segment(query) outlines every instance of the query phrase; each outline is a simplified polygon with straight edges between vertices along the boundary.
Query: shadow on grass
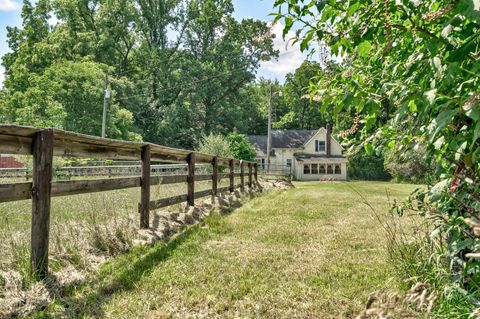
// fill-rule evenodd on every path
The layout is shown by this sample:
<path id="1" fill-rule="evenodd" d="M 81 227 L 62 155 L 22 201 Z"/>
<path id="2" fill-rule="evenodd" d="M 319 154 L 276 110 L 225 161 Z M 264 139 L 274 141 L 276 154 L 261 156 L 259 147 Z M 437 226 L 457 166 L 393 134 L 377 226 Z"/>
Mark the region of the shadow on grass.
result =
<path id="1" fill-rule="evenodd" d="M 102 271 L 94 278 L 100 280 L 99 284 L 92 284 L 96 286 L 93 291 L 84 293 L 79 297 L 72 296 L 63 298 L 56 303 L 64 308 L 63 313 L 58 317 L 67 318 L 79 318 L 87 316 L 97 318 L 104 317 L 105 314 L 101 306 L 108 302 L 117 293 L 132 290 L 143 277 L 148 276 L 157 265 L 169 259 L 173 254 L 175 250 L 181 246 L 193 235 L 199 231 L 198 224 L 188 229 L 174 238 L 168 243 L 162 245 L 158 244 L 152 247 L 144 248 L 139 252 L 146 250 L 146 254 L 142 256 L 131 264 L 129 262 L 132 254 L 138 254 L 138 251 L 134 251 L 127 255 L 121 257 L 121 269 L 117 272 L 118 265 L 114 262 L 105 266 L 109 267 L 107 271 Z M 103 282 L 101 276 L 106 272 L 105 277 L 114 277 Z M 87 288 L 87 282 L 83 288 Z"/>

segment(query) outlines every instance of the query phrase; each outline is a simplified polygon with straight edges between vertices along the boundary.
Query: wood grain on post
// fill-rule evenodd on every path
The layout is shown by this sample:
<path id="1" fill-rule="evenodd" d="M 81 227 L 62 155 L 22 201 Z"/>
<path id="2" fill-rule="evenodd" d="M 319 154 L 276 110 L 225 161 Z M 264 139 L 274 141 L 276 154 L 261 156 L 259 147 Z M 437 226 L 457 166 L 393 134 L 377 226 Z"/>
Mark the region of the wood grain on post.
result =
<path id="1" fill-rule="evenodd" d="M 53 144 L 54 142 L 53 129 L 42 130 L 35 134 L 32 140 L 33 167 L 32 176 L 32 214 L 31 237 L 31 273 L 40 278 L 45 278 L 48 273 L 48 258 L 49 240 L 50 218 L 51 196 L 52 167 L 53 165 Z"/>
<path id="2" fill-rule="evenodd" d="M 218 158 L 216 157 L 215 156 L 212 160 L 212 195 L 215 196 L 217 195 L 218 183 Z"/>
<path id="3" fill-rule="evenodd" d="M 244 170 L 244 162 L 242 159 L 240 162 L 240 171 L 241 187 L 241 191 L 243 192 L 245 191 L 245 187 Z"/>
<path id="4" fill-rule="evenodd" d="M 188 170 L 187 181 L 188 185 L 187 192 L 187 201 L 188 205 L 193 206 L 194 206 L 195 196 L 195 153 L 190 153 L 187 157 Z"/>
<path id="5" fill-rule="evenodd" d="M 150 145 L 146 145 L 142 147 L 141 158 L 141 192 L 140 215 L 140 229 L 149 229 L 149 222 L 150 200 L 150 187 L 151 163 Z"/>
<path id="6" fill-rule="evenodd" d="M 234 168 L 234 160 L 230 160 L 229 163 L 230 172 L 229 177 L 230 184 L 229 186 L 229 190 L 230 192 L 234 192 L 234 179 L 235 175 Z"/>
<path id="7" fill-rule="evenodd" d="M 248 163 L 248 187 L 251 188 L 253 187 L 253 170 L 252 163 Z"/>

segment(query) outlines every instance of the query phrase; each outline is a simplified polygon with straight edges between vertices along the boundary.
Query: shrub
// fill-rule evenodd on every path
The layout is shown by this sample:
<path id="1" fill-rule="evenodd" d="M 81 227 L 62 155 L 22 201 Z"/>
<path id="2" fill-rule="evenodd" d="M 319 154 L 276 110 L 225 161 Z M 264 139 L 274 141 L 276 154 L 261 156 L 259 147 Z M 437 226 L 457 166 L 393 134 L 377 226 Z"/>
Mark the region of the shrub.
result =
<path id="1" fill-rule="evenodd" d="M 426 157 L 426 150 L 423 145 L 417 144 L 416 146 L 408 150 L 408 151 L 396 149 L 388 150 L 385 153 L 385 169 L 390 174 L 398 181 L 405 181 L 417 183 L 424 183 L 427 177 L 427 174 L 432 171 L 432 169 L 425 159 Z"/>
<path id="2" fill-rule="evenodd" d="M 384 169 L 384 159 L 382 156 L 372 155 L 367 155 L 365 151 L 362 148 L 359 152 L 352 156 L 348 157 L 348 170 L 349 178 L 353 179 L 364 180 L 391 180 L 391 175 Z"/>
<path id="3" fill-rule="evenodd" d="M 231 133 L 227 136 L 227 140 L 229 143 L 229 145 L 234 157 L 238 159 L 250 161 L 254 161 L 256 157 L 256 153 L 254 148 L 252 144 L 248 141 L 245 135 L 237 133 Z"/>
<path id="4" fill-rule="evenodd" d="M 230 148 L 229 142 L 227 140 L 223 135 L 210 133 L 210 135 L 206 135 L 202 137 L 198 146 L 196 150 L 200 152 L 212 155 L 220 156 L 225 157 L 234 157 L 233 153 Z"/>

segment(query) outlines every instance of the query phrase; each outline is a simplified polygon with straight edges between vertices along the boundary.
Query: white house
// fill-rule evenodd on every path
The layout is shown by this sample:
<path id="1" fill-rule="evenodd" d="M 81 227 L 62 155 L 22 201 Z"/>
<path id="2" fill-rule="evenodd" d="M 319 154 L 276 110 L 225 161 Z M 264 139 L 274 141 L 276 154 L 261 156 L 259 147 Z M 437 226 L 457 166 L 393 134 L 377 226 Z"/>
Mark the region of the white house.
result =
<path id="1" fill-rule="evenodd" d="M 326 128 L 321 128 L 318 130 L 272 130 L 271 143 L 270 167 L 273 169 L 280 167 L 286 168 L 294 179 L 299 180 L 319 180 L 324 179 L 347 180 L 347 159 L 342 155 L 343 148 L 331 135 L 331 129 L 329 124 Z M 256 155 L 258 163 L 262 167 L 266 167 L 267 149 L 267 135 L 251 135 L 247 137 L 256 149 Z"/>

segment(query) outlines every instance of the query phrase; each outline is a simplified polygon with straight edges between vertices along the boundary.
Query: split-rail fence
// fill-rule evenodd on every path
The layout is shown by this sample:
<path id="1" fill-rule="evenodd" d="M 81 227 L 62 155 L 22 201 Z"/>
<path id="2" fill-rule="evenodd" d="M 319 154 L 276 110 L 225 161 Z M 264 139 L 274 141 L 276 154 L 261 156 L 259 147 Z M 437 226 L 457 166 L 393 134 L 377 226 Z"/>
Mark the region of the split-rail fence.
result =
<path id="1" fill-rule="evenodd" d="M 193 207 L 196 198 L 214 196 L 222 192 L 233 192 L 236 187 L 245 190 L 245 177 L 248 177 L 248 187 L 253 188 L 258 182 L 258 170 L 257 163 L 221 157 L 180 149 L 171 148 L 150 143 L 125 141 L 103 138 L 48 128 L 39 128 L 11 125 L 0 125 L 0 154 L 32 155 L 32 182 L 0 183 L 0 203 L 28 199 L 32 199 L 31 240 L 31 272 L 41 278 L 48 274 L 48 256 L 51 197 L 72 195 L 141 187 L 140 201 L 138 205 L 140 224 L 140 228 L 149 228 L 149 211 L 184 202 Z M 53 181 L 53 156 L 85 158 L 96 158 L 122 160 L 141 160 L 141 176 L 133 177 L 59 181 Z M 171 184 L 187 182 L 187 194 L 156 200 L 150 199 L 150 186 Z M 151 176 L 151 160 L 172 163 L 187 163 L 187 175 Z M 195 175 L 195 163 L 211 164 L 211 174 Z M 211 189 L 195 192 L 195 181 L 212 181 Z M 229 187 L 218 188 L 220 178 L 229 178 Z M 230 168 L 228 173 L 219 173 L 219 165 Z M 235 177 L 240 177 L 240 184 L 234 185 Z M 239 168 L 240 173 L 236 173 L 235 168 Z"/>

